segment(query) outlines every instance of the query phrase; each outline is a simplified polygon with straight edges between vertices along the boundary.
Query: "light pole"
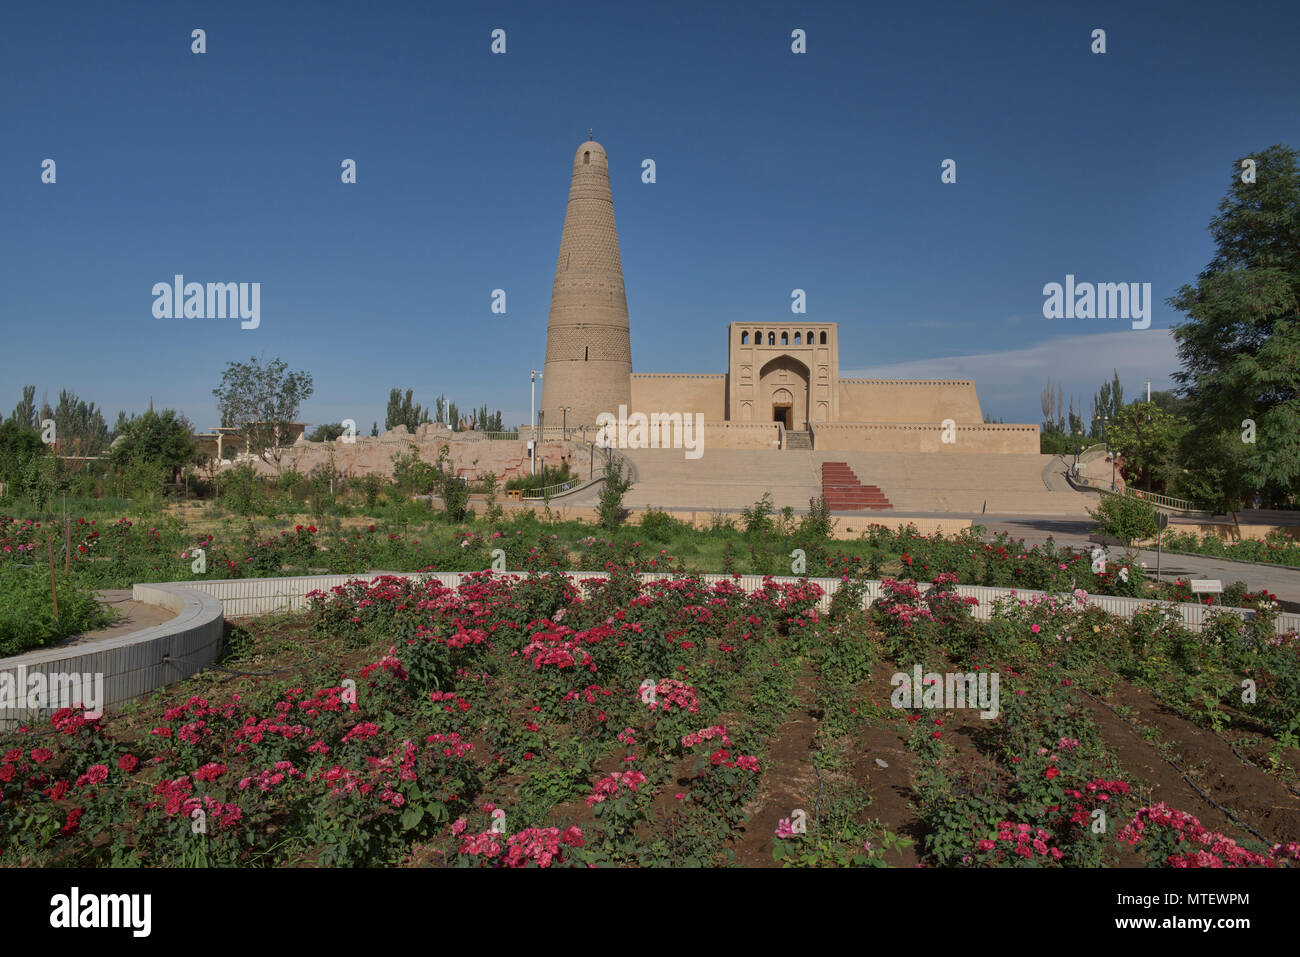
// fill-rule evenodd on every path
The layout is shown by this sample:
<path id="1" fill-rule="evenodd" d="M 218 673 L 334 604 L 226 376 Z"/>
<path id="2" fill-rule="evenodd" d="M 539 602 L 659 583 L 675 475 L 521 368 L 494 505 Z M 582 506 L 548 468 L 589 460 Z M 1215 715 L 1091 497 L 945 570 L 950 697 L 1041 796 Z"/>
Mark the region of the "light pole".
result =
<path id="1" fill-rule="evenodd" d="M 1073 430 L 1074 446 L 1074 460 L 1073 475 L 1077 478 L 1078 474 L 1079 452 L 1079 439 L 1081 434 L 1081 430 L 1077 428 Z"/>
<path id="2" fill-rule="evenodd" d="M 1110 488 L 1113 493 L 1115 490 L 1115 461 L 1109 443 L 1108 430 L 1107 426 L 1109 417 L 1106 415 L 1102 415 L 1103 437 L 1106 444 L 1107 457 L 1112 461 L 1112 480 Z"/>
<path id="3" fill-rule="evenodd" d="M 562 435 L 565 440 L 567 440 L 567 412 L 572 411 L 572 407 L 561 407 L 560 410 L 562 413 Z"/>
<path id="4" fill-rule="evenodd" d="M 531 474 L 535 475 L 536 470 L 537 417 L 535 399 L 535 384 L 538 377 L 544 377 L 543 373 L 536 370 L 531 370 L 530 379 L 531 383 L 530 394 L 530 415 L 531 463 Z"/>

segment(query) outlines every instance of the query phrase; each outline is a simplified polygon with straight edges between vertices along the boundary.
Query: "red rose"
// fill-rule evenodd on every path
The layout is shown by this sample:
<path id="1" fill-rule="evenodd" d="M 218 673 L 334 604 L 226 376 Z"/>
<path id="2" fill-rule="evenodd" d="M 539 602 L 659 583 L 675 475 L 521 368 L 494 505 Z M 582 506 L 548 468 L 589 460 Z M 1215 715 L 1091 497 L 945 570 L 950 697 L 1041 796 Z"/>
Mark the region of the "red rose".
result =
<path id="1" fill-rule="evenodd" d="M 1060 773 L 1059 769 L 1055 767 L 1048 767 L 1045 772 L 1045 779 L 1051 780 L 1058 776 Z"/>

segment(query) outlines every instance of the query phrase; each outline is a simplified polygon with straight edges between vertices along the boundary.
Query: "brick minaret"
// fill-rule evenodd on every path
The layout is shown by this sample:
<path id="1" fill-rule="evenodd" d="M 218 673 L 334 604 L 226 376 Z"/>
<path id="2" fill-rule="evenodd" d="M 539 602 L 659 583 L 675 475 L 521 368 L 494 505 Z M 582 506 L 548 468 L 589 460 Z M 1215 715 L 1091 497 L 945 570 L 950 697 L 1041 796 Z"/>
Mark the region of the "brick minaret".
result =
<path id="1" fill-rule="evenodd" d="M 563 425 L 562 407 L 568 407 L 567 424 L 594 426 L 599 412 L 618 414 L 619 404 L 630 405 L 631 364 L 629 322 L 606 152 L 601 145 L 591 140 L 581 144 L 575 155 L 568 202 L 550 305 L 541 405 L 546 429 Z"/>

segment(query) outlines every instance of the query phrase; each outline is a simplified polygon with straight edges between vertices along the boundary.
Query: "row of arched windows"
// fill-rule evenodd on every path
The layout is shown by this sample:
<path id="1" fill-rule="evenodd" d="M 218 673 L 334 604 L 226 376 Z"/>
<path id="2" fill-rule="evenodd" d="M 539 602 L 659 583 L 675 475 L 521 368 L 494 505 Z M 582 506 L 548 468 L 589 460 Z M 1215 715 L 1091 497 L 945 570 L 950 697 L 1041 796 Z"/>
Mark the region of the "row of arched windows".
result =
<path id="1" fill-rule="evenodd" d="M 804 341 L 799 331 L 794 331 L 793 345 L 814 344 L 814 330 L 808 330 Z M 777 333 L 770 330 L 767 334 L 767 345 L 772 346 L 777 344 Z M 786 331 L 780 331 L 780 345 L 790 345 L 790 333 Z M 763 345 L 763 332 L 759 330 L 754 332 L 754 345 Z M 741 345 L 747 345 L 750 341 L 748 331 L 742 331 L 741 338 Z M 819 344 L 823 345 L 827 344 L 827 334 L 823 329 L 820 333 Z"/>

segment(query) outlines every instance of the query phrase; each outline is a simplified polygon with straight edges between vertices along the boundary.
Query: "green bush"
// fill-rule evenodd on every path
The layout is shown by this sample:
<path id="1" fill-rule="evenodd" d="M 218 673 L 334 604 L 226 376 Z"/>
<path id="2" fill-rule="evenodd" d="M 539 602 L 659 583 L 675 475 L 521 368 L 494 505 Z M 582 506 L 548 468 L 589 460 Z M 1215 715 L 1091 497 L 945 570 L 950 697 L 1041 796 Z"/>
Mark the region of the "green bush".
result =
<path id="1" fill-rule="evenodd" d="M 1148 502 L 1119 495 L 1104 495 L 1096 510 L 1089 509 L 1089 514 L 1097 523 L 1093 531 L 1114 536 L 1127 546 L 1134 541 L 1152 538 L 1157 534 L 1157 521 L 1155 508 Z"/>
<path id="2" fill-rule="evenodd" d="M 59 618 L 55 619 L 48 566 L 38 563 L 26 568 L 13 562 L 0 564 L 0 656 L 8 656 L 48 645 L 72 635 L 102 627 L 111 621 L 112 615 L 96 603 L 92 593 L 60 573 L 56 575 Z"/>

